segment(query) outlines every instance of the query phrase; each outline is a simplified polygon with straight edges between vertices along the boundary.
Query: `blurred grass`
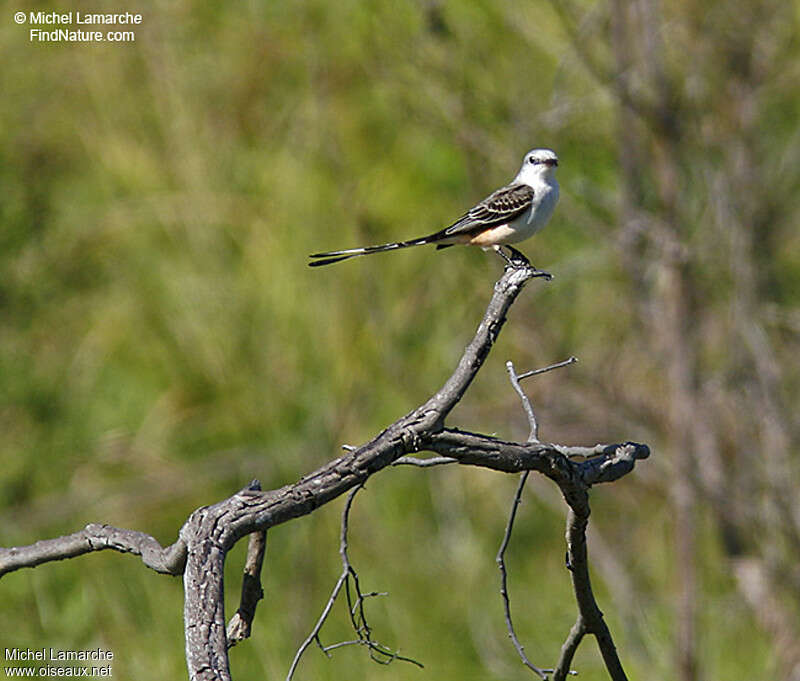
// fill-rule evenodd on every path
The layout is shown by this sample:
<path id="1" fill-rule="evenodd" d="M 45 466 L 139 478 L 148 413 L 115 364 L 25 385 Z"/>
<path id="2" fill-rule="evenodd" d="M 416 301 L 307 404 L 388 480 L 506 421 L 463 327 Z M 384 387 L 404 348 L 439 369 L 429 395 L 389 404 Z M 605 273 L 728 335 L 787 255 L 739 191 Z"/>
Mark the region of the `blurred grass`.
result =
<path id="1" fill-rule="evenodd" d="M 628 438 L 658 443 L 658 433 L 640 416 L 660 410 L 658 358 L 650 358 L 630 303 L 634 288 L 615 247 L 613 195 L 618 185 L 611 98 L 577 65 L 549 3 L 510 10 L 505 4 L 474 0 L 440 4 L 311 0 L 301 3 L 148 3 L 135 9 L 104 2 L 74 9 L 143 12 L 134 45 L 29 44 L 25 28 L 5 20 L 0 33 L 0 389 L 0 544 L 26 544 L 100 521 L 150 532 L 168 544 L 190 511 L 231 494 L 257 476 L 266 489 L 290 482 L 336 455 L 340 443 L 360 443 L 432 394 L 451 370 L 481 315 L 501 266 L 496 258 L 463 250 L 405 252 L 317 271 L 304 267 L 308 252 L 409 237 L 437 229 L 512 175 L 523 153 L 535 145 L 558 149 L 564 198 L 551 227 L 524 248 L 536 263 L 558 275 L 548 286 L 533 282 L 511 312 L 509 325 L 452 424 L 522 438 L 526 427 L 502 366 L 509 357 L 524 369 L 579 355 L 580 365 L 537 380 L 531 391 L 547 440 L 590 443 Z M 506 638 L 494 562 L 515 480 L 472 470 L 390 471 L 371 480 L 353 512 L 352 558 L 366 587 L 391 594 L 368 604 L 377 639 L 426 664 L 424 671 L 397 662 L 384 671 L 355 649 L 338 650 L 332 662 L 310 649 L 297 678 L 527 679 Z M 94 555 L 8 575 L 0 584 L 0 647 L 111 648 L 116 679 L 184 677 L 180 581 L 151 574 L 135 560 L 116 555 Z M 670 522 L 658 478 L 665 466 L 654 459 L 629 478 L 596 491 L 593 520 L 640 584 L 640 603 L 620 605 L 597 575 L 600 599 L 632 678 L 673 679 Z M 338 574 L 338 502 L 269 534 L 264 591 L 252 639 L 232 651 L 233 678 L 280 678 L 314 622 Z M 526 498 L 509 555 L 515 617 L 528 653 L 539 665 L 552 664 L 574 616 L 563 556 L 563 515 L 546 484 Z M 739 678 L 770 667 L 770 648 L 717 566 L 721 551 L 711 529 L 703 533 L 702 554 L 710 588 L 702 605 L 708 678 Z M 641 412 L 592 400 L 598 387 L 622 375 Z M 798 248 L 787 248 L 775 268 L 776 290 L 796 289 Z M 228 564 L 228 613 L 236 608 L 244 546 Z M 583 679 L 605 678 L 590 642 L 575 661 Z M 326 642 L 349 637 L 341 608 L 323 631 Z M 775 108 L 775 125 L 794 125 L 786 111 Z M 3 17 L 35 6 L 3 3 Z"/>

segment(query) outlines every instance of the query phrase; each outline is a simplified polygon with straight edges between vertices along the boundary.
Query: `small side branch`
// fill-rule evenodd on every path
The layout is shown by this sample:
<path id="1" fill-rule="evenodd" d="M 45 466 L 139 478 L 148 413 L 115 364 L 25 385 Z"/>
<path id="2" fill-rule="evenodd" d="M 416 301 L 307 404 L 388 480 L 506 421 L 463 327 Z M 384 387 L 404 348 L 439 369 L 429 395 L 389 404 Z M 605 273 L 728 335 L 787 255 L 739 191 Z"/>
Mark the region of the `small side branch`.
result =
<path id="1" fill-rule="evenodd" d="M 239 642 L 250 637 L 252 624 L 256 611 L 257 605 L 264 595 L 261 583 L 261 572 L 266 550 L 266 531 L 258 531 L 250 534 L 243 578 L 240 606 L 229 622 L 226 633 L 228 649 L 234 646 Z M 254 480 L 249 487 L 253 490 L 261 490 L 260 481 Z"/>
<path id="2" fill-rule="evenodd" d="M 513 363 L 508 360 L 506 366 L 512 386 L 520 398 L 523 410 L 527 416 L 530 427 L 530 431 L 527 441 L 529 443 L 539 442 L 538 433 L 538 424 L 530 401 L 526 394 L 523 390 L 519 382 L 519 377 L 516 373 Z"/>
<path id="3" fill-rule="evenodd" d="M 538 369 L 529 371 L 519 375 L 516 372 L 512 361 L 507 361 L 506 366 L 512 386 L 520 398 L 523 409 L 528 419 L 530 426 L 530 432 L 527 442 L 532 443 L 539 443 L 538 430 L 538 424 L 530 401 L 520 384 L 520 381 L 526 378 L 537 375 L 570 365 L 578 361 L 574 355 L 566 360 Z"/>
<path id="4" fill-rule="evenodd" d="M 586 628 L 582 616 L 579 615 L 577 620 L 570 631 L 567 638 L 562 646 L 559 662 L 553 674 L 553 681 L 559 680 L 563 680 L 567 674 L 576 674 L 569 669 L 575 654 L 586 632 Z"/>

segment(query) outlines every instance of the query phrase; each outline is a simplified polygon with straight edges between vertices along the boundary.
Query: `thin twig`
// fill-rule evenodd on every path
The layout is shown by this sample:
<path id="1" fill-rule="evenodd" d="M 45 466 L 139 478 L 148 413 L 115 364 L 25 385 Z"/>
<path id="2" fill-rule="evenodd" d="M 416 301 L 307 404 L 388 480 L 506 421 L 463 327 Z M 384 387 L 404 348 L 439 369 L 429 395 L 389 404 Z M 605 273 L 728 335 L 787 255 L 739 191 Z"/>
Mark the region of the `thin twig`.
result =
<path id="1" fill-rule="evenodd" d="M 538 424 L 530 400 L 522 389 L 519 382 L 519 378 L 516 373 L 512 361 L 507 361 L 506 366 L 512 386 L 519 396 L 524 410 L 527 416 L 530 427 L 530 431 L 527 441 L 529 443 L 538 443 Z"/>
<path id="2" fill-rule="evenodd" d="M 308 647 L 315 641 L 326 655 L 330 657 L 330 651 L 348 645 L 363 645 L 368 648 L 371 659 L 380 664 L 388 664 L 395 660 L 409 662 L 421 668 L 424 666 L 418 661 L 401 655 L 373 639 L 371 629 L 368 623 L 364 607 L 365 600 L 371 597 L 387 595 L 383 592 L 374 592 L 362 593 L 358 574 L 351 564 L 348 553 L 349 516 L 355 496 L 364 485 L 358 485 L 348 494 L 342 514 L 339 551 L 342 564 L 342 571 L 319 619 L 309 635 L 303 642 L 295 655 L 285 681 L 291 681 L 301 658 Z M 346 641 L 328 645 L 324 645 L 319 637 L 321 629 L 328 617 L 333 606 L 344 586 L 349 616 L 358 640 Z"/>
<path id="3" fill-rule="evenodd" d="M 311 632 L 298 649 L 286 677 L 286 681 L 291 681 L 301 657 L 308 647 L 315 641 L 319 644 L 321 649 L 325 652 L 325 648 L 319 640 L 319 634 L 339 594 L 349 575 L 349 564 L 345 564 L 342 571 L 320 616 Z M 342 545 L 346 547 L 349 518 L 349 512 L 355 496 L 364 485 L 359 485 L 350 491 L 347 497 L 342 515 L 342 519 L 340 539 L 340 554 Z"/>
<path id="4" fill-rule="evenodd" d="M 331 650 L 352 645 L 364 645 L 372 649 L 378 650 L 389 659 L 383 660 L 377 659 L 371 658 L 380 664 L 388 664 L 395 660 L 406 661 L 424 669 L 424 665 L 414 659 L 405 657 L 382 646 L 373 641 L 369 641 L 362 639 L 353 639 L 355 640 L 343 641 L 323 647 L 323 650 L 327 655 Z"/>
<path id="5" fill-rule="evenodd" d="M 515 494 L 504 535 L 496 559 L 501 575 L 501 594 L 503 601 L 505 618 L 509 636 L 523 663 L 543 680 L 547 681 L 547 673 L 552 670 L 540 669 L 531 662 L 524 651 L 524 649 L 517 636 L 513 624 L 510 608 L 510 601 L 507 586 L 507 571 L 504 556 L 509 543 L 517 510 L 520 503 L 523 489 L 530 471 L 525 471 L 520 477 L 519 483 Z"/>
<path id="6" fill-rule="evenodd" d="M 574 356 L 570 356 L 567 360 L 562 361 L 542 368 L 529 371 L 522 374 L 517 377 L 520 380 L 536 375 L 544 373 L 570 365 L 578 362 L 578 358 Z"/>
<path id="7" fill-rule="evenodd" d="M 526 378 L 554 370 L 577 362 L 579 360 L 575 356 L 571 356 L 567 360 L 547 366 L 543 368 L 533 370 L 517 375 L 512 362 L 508 361 L 506 364 L 512 386 L 519 396 L 530 425 L 530 432 L 527 443 L 538 443 L 538 424 L 530 401 L 520 385 L 519 381 Z"/>
<path id="8" fill-rule="evenodd" d="M 319 640 L 318 636 L 322 626 L 326 620 L 343 584 L 348 576 L 344 573 L 342 573 L 336 583 L 329 599 L 313 630 L 303 642 L 296 653 L 286 678 L 286 681 L 291 681 L 298 665 L 301 657 L 308 647 L 315 641 L 316 641 L 324 651 L 326 649 Z"/>
<path id="9" fill-rule="evenodd" d="M 344 586 L 351 623 L 360 643 L 368 648 L 371 659 L 377 663 L 386 665 L 396 660 L 410 662 L 422 668 L 423 666 L 420 662 L 400 655 L 386 646 L 372 639 L 372 630 L 367 620 L 365 608 L 366 598 L 388 594 L 380 592 L 363 593 L 361 589 L 359 575 L 350 562 L 348 551 L 348 521 L 345 515 L 349 516 L 349 506 L 343 516 L 340 546 L 340 553 L 343 569 L 343 574 L 347 575 Z M 331 645 L 322 649 L 326 652 L 332 649 Z"/>

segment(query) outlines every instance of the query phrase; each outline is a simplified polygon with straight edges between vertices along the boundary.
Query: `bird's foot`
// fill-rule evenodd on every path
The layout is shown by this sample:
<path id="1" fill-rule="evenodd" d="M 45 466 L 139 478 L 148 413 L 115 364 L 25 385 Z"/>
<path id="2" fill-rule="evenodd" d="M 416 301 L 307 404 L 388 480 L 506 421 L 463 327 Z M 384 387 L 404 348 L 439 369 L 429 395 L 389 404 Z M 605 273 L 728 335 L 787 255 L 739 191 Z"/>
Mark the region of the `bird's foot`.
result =
<path id="1" fill-rule="evenodd" d="M 515 269 L 530 268 L 533 272 L 532 277 L 542 277 L 548 281 L 552 279 L 552 275 L 545 271 L 537 269 L 528 259 L 523 253 L 509 245 L 504 245 L 508 250 L 510 255 L 506 255 L 502 246 L 497 246 L 496 251 L 506 262 L 506 269 Z"/>

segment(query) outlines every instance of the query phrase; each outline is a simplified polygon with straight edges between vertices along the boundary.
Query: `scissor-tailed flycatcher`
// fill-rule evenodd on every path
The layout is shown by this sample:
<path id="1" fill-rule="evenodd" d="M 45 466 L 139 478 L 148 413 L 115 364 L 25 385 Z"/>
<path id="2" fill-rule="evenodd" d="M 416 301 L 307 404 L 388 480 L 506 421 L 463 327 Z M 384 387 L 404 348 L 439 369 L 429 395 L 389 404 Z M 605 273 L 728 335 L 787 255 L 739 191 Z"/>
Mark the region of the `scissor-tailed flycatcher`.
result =
<path id="1" fill-rule="evenodd" d="M 424 237 L 394 243 L 313 254 L 309 257 L 317 259 L 308 264 L 313 267 L 330 264 L 354 257 L 415 246 L 436 243 L 439 250 L 457 244 L 476 245 L 486 250 L 493 249 L 510 263 L 510 259 L 500 249 L 505 245 L 514 257 L 525 258 L 509 245 L 525 240 L 543 228 L 552 214 L 559 196 L 559 187 L 555 177 L 555 168 L 558 164 L 557 155 L 550 149 L 534 149 L 526 154 L 518 174 L 510 184 L 499 189 L 477 204 L 449 227 Z"/>

